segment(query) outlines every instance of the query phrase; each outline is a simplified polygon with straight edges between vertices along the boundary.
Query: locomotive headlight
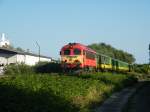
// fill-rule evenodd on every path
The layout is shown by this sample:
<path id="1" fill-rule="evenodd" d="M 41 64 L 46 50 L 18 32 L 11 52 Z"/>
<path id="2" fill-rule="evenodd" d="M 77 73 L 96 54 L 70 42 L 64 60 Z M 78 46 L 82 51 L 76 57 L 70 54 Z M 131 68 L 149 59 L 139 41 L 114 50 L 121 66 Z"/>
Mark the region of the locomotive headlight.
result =
<path id="1" fill-rule="evenodd" d="M 68 47 L 71 49 L 74 47 L 71 45 Z"/>
<path id="2" fill-rule="evenodd" d="M 81 64 L 79 60 L 75 60 L 74 63 L 78 65 Z"/>

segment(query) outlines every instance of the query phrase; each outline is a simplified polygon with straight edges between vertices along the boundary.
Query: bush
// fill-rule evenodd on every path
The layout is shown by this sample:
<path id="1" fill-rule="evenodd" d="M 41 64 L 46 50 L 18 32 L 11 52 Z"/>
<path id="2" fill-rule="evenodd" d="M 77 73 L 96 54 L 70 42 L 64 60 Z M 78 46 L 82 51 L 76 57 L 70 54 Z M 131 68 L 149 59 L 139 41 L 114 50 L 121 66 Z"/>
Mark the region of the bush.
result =
<path id="1" fill-rule="evenodd" d="M 149 72 L 149 65 L 147 64 L 142 64 L 140 65 L 135 65 L 134 68 L 135 72 L 146 74 L 150 73 Z"/>
<path id="2" fill-rule="evenodd" d="M 35 72 L 34 74 L 26 75 L 20 75 L 5 77 L 0 79 L 0 100 L 2 101 L 6 101 L 0 103 L 1 107 L 0 106 L 0 111 L 4 111 L 25 112 L 43 112 L 41 111 L 48 112 L 89 112 L 91 107 L 96 104 L 101 103 L 103 102 L 105 98 L 109 97 L 112 93 L 113 92 L 127 86 L 126 84 L 130 84 L 135 80 L 129 76 L 126 75 L 106 73 L 101 73 L 85 75 L 76 76 L 56 75 L 51 74 L 51 75 L 47 74 L 43 75 L 44 74 L 38 74 L 38 76 Z"/>
<path id="3" fill-rule="evenodd" d="M 34 66 L 30 66 L 25 64 L 21 64 L 7 65 L 4 69 L 5 74 L 9 75 L 24 74 L 40 73 L 61 73 L 62 71 L 61 67 L 59 63 L 55 63 L 51 62 L 53 63 L 44 62 L 40 62 Z"/>
<path id="4" fill-rule="evenodd" d="M 57 63 L 51 62 L 53 63 L 45 62 L 39 62 L 38 64 L 34 66 L 34 71 L 37 73 L 58 73 L 62 72 L 62 71 L 61 67 L 59 63 Z"/>
<path id="5" fill-rule="evenodd" d="M 4 68 L 4 72 L 6 75 L 10 75 L 23 74 L 30 74 L 34 73 L 33 68 L 34 67 L 23 64 L 16 64 L 14 65 L 8 65 Z"/>
<path id="6" fill-rule="evenodd" d="M 115 90 L 119 90 L 124 87 L 127 86 L 131 85 L 137 82 L 137 79 L 134 75 L 130 74 L 131 75 L 123 74 L 117 74 L 109 73 L 105 72 L 107 73 L 102 73 L 90 74 L 86 75 L 88 74 L 84 74 L 77 77 L 79 77 L 84 79 L 88 79 L 88 78 L 101 81 L 102 82 L 106 84 L 113 85 L 115 85 L 115 89 L 114 87 Z"/>

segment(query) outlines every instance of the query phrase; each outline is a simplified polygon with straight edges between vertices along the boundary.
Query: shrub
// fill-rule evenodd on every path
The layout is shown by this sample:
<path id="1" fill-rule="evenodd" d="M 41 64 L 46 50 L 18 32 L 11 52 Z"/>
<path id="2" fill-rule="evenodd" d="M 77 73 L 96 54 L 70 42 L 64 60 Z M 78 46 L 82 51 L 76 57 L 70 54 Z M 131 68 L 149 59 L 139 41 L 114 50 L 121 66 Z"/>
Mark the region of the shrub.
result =
<path id="1" fill-rule="evenodd" d="M 51 74 L 51 75 L 47 74 L 43 75 L 44 74 L 38 74 L 38 76 L 35 72 L 34 74 L 26 75 L 20 75 L 5 77 L 0 79 L 0 100 L 6 102 L 1 102 L 0 105 L 1 103 L 0 111 L 5 111 L 26 112 L 89 112 L 91 107 L 96 104 L 98 103 L 102 103 L 106 97 L 108 97 L 115 91 L 126 86 L 127 82 L 130 85 L 133 80 L 130 76 L 118 74 L 116 75 L 109 73 L 101 73 L 85 75 L 76 76 L 56 75 Z"/>
<path id="2" fill-rule="evenodd" d="M 39 62 L 38 64 L 34 66 L 34 68 L 35 72 L 40 73 L 60 73 L 62 70 L 60 64 L 58 63 L 50 62 L 52 63 L 46 62 Z"/>
<path id="3" fill-rule="evenodd" d="M 13 65 L 7 65 L 4 69 L 4 73 L 8 75 L 12 75 L 21 74 L 30 74 L 34 73 L 33 68 L 34 67 L 23 64 L 15 64 Z"/>
<path id="4" fill-rule="evenodd" d="M 142 65 L 138 64 L 140 65 L 135 65 L 134 68 L 135 72 L 146 74 L 150 73 L 149 72 L 149 68 L 150 69 L 148 64 L 140 64 Z"/>

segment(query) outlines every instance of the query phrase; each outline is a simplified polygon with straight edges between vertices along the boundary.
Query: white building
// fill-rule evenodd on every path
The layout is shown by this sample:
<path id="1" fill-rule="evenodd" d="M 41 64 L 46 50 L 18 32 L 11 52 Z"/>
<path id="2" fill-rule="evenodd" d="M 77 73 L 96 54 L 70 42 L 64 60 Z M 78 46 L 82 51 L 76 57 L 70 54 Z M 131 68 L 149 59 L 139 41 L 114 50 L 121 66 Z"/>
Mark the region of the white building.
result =
<path id="1" fill-rule="evenodd" d="M 52 58 L 50 57 L 48 57 L 40 55 L 40 56 L 36 54 L 26 52 L 22 52 L 14 50 L 12 50 L 5 48 L 0 48 L 0 65 L 14 64 L 19 63 L 23 63 L 28 65 L 32 65 L 30 66 L 34 65 L 40 61 L 42 61 L 51 62 L 52 60 Z"/>
<path id="2" fill-rule="evenodd" d="M 6 34 L 2 33 L 2 37 L 0 41 L 0 47 L 6 47 L 10 46 L 10 44 L 9 39 L 8 41 L 5 37 L 5 35 Z"/>

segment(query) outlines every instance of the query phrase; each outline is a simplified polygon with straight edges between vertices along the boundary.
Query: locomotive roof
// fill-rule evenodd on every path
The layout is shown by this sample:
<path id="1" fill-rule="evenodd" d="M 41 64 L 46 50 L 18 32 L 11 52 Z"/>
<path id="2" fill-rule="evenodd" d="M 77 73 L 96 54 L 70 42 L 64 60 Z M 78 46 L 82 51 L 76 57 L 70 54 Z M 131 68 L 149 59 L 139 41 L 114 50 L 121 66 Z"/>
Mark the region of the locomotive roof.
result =
<path id="1" fill-rule="evenodd" d="M 62 50 L 65 49 L 70 48 L 68 47 L 73 46 L 77 48 L 81 48 L 94 53 L 97 54 L 95 53 L 97 52 L 92 49 L 82 44 L 78 43 L 70 43 L 68 44 L 64 46 L 63 46 Z"/>

